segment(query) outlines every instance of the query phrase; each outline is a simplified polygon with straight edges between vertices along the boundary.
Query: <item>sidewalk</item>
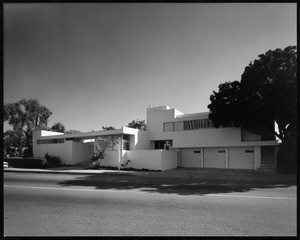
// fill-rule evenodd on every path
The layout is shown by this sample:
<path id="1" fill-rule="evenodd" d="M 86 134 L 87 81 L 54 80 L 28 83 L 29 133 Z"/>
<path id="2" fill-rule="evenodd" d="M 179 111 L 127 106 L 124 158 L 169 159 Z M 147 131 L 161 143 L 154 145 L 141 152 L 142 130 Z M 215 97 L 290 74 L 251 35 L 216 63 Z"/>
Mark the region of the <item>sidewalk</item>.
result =
<path id="1" fill-rule="evenodd" d="M 220 183 L 233 182 L 237 183 L 242 182 L 250 183 L 279 184 L 290 184 L 297 185 L 297 176 L 295 175 L 269 174 L 253 171 L 234 170 L 224 169 L 206 169 L 184 168 L 179 168 L 161 172 L 151 171 L 137 171 L 119 170 L 106 170 L 86 169 L 90 167 L 86 165 L 74 165 L 72 166 L 43 169 L 36 169 L 14 168 L 10 167 L 8 168 L 4 168 L 4 172 L 37 173 L 62 174 L 67 174 L 96 175 L 98 174 L 102 176 L 134 176 L 154 179 L 174 180 L 191 181 L 207 181 L 215 183 Z"/>

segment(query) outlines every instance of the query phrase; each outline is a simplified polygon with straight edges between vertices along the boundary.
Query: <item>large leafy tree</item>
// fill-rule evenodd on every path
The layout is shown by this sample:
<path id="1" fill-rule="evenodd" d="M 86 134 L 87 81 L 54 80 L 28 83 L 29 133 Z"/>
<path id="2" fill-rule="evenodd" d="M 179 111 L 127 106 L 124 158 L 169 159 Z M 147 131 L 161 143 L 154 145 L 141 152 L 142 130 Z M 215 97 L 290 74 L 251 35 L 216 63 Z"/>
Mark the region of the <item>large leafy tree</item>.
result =
<path id="1" fill-rule="evenodd" d="M 278 127 L 278 132 L 274 131 L 274 135 L 284 142 L 288 139 L 288 135 L 292 134 L 296 131 L 297 99 L 297 53 L 296 46 L 290 46 L 282 50 L 283 49 L 270 50 L 264 54 L 259 55 L 260 58 L 249 64 L 242 75 L 240 87 L 240 103 L 243 108 L 242 109 L 243 118 L 241 120 L 242 125 L 244 126 L 252 132 L 260 134 L 262 133 L 265 125 L 272 121 L 277 123 Z"/>
<path id="2" fill-rule="evenodd" d="M 65 133 L 65 128 L 64 124 L 60 122 L 56 122 L 56 123 L 52 125 L 52 126 L 49 130 L 51 131 Z"/>
<path id="3" fill-rule="evenodd" d="M 3 146 L 5 155 L 14 156 L 18 156 L 21 152 L 22 147 L 25 146 L 25 138 L 24 134 L 21 133 L 23 132 L 12 130 L 7 130 L 3 135 Z"/>
<path id="4" fill-rule="evenodd" d="M 296 46 L 290 46 L 283 49 L 270 50 L 263 54 L 259 55 L 259 58 L 249 64 L 242 75 L 240 83 L 236 81 L 222 84 L 219 87 L 219 92 L 213 92 L 210 98 L 211 102 L 208 106 L 210 110 L 209 116 L 215 127 L 234 125 L 242 127 L 253 133 L 264 135 L 267 127 L 273 127 L 272 134 L 281 140 L 282 144 L 290 155 L 286 158 L 295 159 L 297 122 L 296 120 L 297 114 L 297 50 Z M 278 131 L 273 128 L 275 121 L 278 127 Z"/>
<path id="5" fill-rule="evenodd" d="M 239 101 L 238 96 L 240 88 L 240 82 L 236 81 L 232 82 L 226 82 L 219 85 L 219 91 L 217 92 L 213 91 L 213 93 L 210 97 L 211 104 L 207 105 L 210 110 L 209 117 L 213 122 L 214 127 L 218 128 L 221 127 L 227 127 L 234 126 L 239 127 L 240 125 Z"/>
<path id="6" fill-rule="evenodd" d="M 20 101 L 13 103 L 9 103 L 4 105 L 3 112 L 3 121 L 7 123 L 13 127 L 12 131 L 14 131 L 16 135 L 23 135 L 25 140 L 22 146 L 14 146 L 17 147 L 27 147 L 32 151 L 32 133 L 35 128 L 43 129 L 47 129 L 48 119 L 53 113 L 46 107 L 40 104 L 38 100 L 32 99 L 27 100 L 22 98 Z"/>
<path id="7" fill-rule="evenodd" d="M 141 130 L 146 130 L 146 127 L 145 120 L 139 120 L 137 119 L 136 121 L 134 120 L 129 123 L 128 123 L 127 127 L 133 128 Z"/>

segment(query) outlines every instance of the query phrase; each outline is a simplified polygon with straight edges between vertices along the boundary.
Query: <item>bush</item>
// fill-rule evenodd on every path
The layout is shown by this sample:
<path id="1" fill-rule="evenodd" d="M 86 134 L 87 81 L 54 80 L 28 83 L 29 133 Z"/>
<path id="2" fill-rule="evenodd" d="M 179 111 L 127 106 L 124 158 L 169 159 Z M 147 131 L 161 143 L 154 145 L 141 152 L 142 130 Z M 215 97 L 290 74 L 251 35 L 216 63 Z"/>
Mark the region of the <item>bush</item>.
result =
<path id="1" fill-rule="evenodd" d="M 98 163 L 94 165 L 99 165 L 99 166 L 101 165 L 101 161 L 105 158 L 105 152 L 104 150 L 102 151 L 98 151 L 94 152 L 92 157 L 91 159 L 94 164 L 95 162 Z"/>
<path id="2" fill-rule="evenodd" d="M 11 158 L 6 158 L 5 161 L 7 162 L 9 166 L 13 167 L 28 168 L 38 168 L 43 167 L 44 163 L 44 161 L 43 159 L 31 158 L 26 158 L 15 157 Z"/>
<path id="3" fill-rule="evenodd" d="M 47 153 L 45 155 L 45 159 L 47 160 L 47 164 L 49 165 L 53 165 L 57 166 L 62 165 L 62 160 L 57 156 L 52 156 Z"/>
<path id="4" fill-rule="evenodd" d="M 22 151 L 22 156 L 23 158 L 27 158 L 32 157 L 32 152 L 29 148 L 25 147 L 27 148 L 23 148 Z"/>

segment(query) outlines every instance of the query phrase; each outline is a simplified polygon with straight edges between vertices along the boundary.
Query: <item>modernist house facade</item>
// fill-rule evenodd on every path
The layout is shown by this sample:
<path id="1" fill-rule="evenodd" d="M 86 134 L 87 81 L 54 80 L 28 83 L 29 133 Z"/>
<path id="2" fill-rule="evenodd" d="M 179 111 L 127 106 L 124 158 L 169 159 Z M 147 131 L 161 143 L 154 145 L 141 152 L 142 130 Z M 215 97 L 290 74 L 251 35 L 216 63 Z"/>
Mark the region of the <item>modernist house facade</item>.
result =
<path id="1" fill-rule="evenodd" d="M 214 168 L 237 169 L 247 169 L 252 170 L 276 168 L 276 147 L 278 143 L 273 137 L 261 136 L 249 133 L 243 129 L 234 127 L 220 128 L 214 128 L 208 117 L 209 112 L 189 114 L 185 114 L 176 109 L 165 106 L 150 106 L 147 110 L 146 117 L 147 131 L 143 131 L 126 127 L 120 129 L 94 132 L 67 134 L 39 130 L 35 130 L 33 136 L 33 152 L 35 157 L 44 157 L 46 153 L 60 157 L 65 164 L 76 164 L 90 161 L 94 151 L 99 150 L 105 150 L 106 156 L 100 165 L 118 167 L 120 163 L 125 167 L 130 167 L 135 169 L 166 170 L 179 167 L 196 168 Z"/>

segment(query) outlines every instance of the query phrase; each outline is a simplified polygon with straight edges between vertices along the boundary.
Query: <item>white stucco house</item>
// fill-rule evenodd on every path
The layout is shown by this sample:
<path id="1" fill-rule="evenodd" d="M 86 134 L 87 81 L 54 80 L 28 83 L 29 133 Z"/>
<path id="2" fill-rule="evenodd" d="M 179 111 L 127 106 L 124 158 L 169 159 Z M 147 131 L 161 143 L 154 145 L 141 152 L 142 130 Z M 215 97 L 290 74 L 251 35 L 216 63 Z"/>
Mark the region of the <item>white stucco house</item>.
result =
<path id="1" fill-rule="evenodd" d="M 231 127 L 223 128 L 214 128 L 208 117 L 209 112 L 200 113 L 186 114 L 168 106 L 150 106 L 146 111 L 146 117 L 147 131 L 141 131 L 133 128 L 123 127 L 121 129 L 82 133 L 68 134 L 39 130 L 35 130 L 33 136 L 33 153 L 35 157 L 44 157 L 46 153 L 51 155 L 58 156 L 67 164 L 75 164 L 85 162 L 89 162 L 95 150 L 101 150 L 105 149 L 106 156 L 100 165 L 118 167 L 119 163 L 135 169 L 167 170 L 179 167 L 196 168 L 210 168 L 243 169 L 255 170 L 264 169 L 275 169 L 276 165 L 276 147 L 279 143 L 273 138 L 252 134 L 240 128 Z"/>

